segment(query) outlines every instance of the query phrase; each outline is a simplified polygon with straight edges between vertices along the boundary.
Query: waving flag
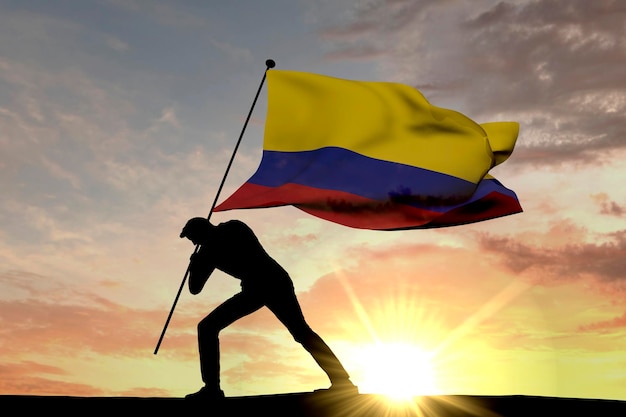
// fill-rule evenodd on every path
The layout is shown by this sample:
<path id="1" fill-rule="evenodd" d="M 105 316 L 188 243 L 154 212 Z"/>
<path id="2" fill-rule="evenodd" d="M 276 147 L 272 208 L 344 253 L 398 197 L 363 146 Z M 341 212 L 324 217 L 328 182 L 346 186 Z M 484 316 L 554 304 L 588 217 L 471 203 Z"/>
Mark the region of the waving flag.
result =
<path id="1" fill-rule="evenodd" d="M 380 230 L 393 230 L 450 226 L 486 220 L 522 211 L 516 195 L 488 174 L 489 169 L 509 158 L 516 142 L 519 126 L 513 122 L 478 124 L 460 113 L 431 105 L 419 91 L 409 86 L 395 83 L 354 81 L 303 72 L 268 70 L 268 104 L 262 160 L 255 174 L 232 195 L 216 207 L 215 211 L 292 205 L 314 216 L 351 227 Z"/>

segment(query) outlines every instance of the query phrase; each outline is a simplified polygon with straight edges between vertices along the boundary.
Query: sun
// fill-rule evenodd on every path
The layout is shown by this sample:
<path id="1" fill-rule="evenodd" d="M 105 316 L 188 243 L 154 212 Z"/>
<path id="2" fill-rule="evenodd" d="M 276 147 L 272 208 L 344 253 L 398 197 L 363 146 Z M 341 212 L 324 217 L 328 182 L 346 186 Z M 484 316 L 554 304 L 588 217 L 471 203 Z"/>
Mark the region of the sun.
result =
<path id="1" fill-rule="evenodd" d="M 422 349 L 415 344 L 403 342 L 380 342 L 363 346 L 358 352 L 359 360 L 364 371 L 358 383 L 360 391 L 364 393 L 382 394 L 394 400 L 408 400 L 417 396 L 438 394 L 439 390 L 437 386 L 433 354 Z"/>

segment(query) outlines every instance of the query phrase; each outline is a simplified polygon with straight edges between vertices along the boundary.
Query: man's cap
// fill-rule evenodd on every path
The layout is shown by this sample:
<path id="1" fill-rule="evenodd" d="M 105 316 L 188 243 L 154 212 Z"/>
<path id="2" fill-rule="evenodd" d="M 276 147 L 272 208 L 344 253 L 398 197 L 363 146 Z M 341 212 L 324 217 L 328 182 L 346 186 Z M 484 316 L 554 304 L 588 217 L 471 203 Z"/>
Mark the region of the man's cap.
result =
<path id="1" fill-rule="evenodd" d="M 187 221 L 180 234 L 180 238 L 184 238 L 189 236 L 189 233 L 195 230 L 199 230 L 206 229 L 208 222 L 206 218 L 199 217 L 195 217 Z"/>

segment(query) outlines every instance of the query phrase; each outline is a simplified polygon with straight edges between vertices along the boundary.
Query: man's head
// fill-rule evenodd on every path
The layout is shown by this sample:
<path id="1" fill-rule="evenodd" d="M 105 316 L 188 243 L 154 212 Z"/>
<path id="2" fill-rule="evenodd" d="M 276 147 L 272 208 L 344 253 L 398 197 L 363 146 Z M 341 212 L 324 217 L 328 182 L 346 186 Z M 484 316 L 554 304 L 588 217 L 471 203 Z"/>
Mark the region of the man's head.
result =
<path id="1" fill-rule="evenodd" d="M 206 242 L 209 236 L 210 230 L 212 226 L 206 218 L 199 217 L 195 217 L 187 221 L 186 225 L 184 226 L 180 235 L 180 238 L 187 238 L 195 244 L 202 244 Z"/>

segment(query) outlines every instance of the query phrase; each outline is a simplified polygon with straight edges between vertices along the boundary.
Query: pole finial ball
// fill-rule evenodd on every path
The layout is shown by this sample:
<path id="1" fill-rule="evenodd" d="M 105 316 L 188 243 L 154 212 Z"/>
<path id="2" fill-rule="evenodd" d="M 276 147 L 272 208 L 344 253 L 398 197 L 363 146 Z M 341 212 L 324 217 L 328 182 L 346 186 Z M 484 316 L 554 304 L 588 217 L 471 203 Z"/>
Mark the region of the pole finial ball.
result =
<path id="1" fill-rule="evenodd" d="M 270 59 L 268 59 L 267 61 L 266 59 L 266 64 L 267 68 L 274 68 L 275 66 L 276 65 L 274 60 Z"/>

